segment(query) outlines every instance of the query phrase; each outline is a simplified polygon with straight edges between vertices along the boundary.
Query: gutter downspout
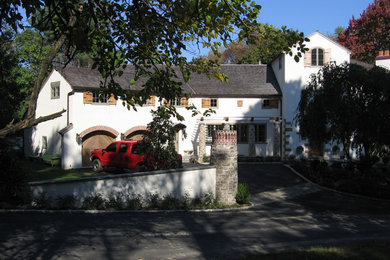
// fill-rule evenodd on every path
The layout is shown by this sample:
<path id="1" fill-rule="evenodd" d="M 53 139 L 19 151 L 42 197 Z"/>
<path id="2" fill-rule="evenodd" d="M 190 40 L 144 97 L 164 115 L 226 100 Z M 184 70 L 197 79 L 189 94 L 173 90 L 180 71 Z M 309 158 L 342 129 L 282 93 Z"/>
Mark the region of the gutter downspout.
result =
<path id="1" fill-rule="evenodd" d="M 67 114 L 67 126 L 69 126 L 70 122 L 70 111 L 69 113 L 70 107 L 70 96 L 74 94 L 74 93 L 73 89 L 71 92 L 68 92 L 67 97 L 67 110 L 66 108 Z"/>

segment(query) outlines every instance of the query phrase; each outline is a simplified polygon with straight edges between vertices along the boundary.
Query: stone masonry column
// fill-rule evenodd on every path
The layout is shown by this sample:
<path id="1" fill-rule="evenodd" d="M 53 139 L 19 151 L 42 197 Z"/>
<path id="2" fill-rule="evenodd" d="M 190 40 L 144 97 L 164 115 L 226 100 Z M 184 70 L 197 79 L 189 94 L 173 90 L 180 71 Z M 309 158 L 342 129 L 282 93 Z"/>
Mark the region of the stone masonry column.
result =
<path id="1" fill-rule="evenodd" d="M 206 153 L 206 126 L 203 122 L 199 124 L 199 149 L 198 158 L 198 162 L 201 163 L 203 162 L 203 158 Z"/>
<path id="2" fill-rule="evenodd" d="M 232 130 L 219 130 L 214 133 L 211 156 L 211 161 L 216 167 L 216 196 L 219 203 L 222 203 L 227 205 L 231 205 L 235 203 L 235 196 L 237 192 L 238 181 L 237 158 L 237 132 Z"/>

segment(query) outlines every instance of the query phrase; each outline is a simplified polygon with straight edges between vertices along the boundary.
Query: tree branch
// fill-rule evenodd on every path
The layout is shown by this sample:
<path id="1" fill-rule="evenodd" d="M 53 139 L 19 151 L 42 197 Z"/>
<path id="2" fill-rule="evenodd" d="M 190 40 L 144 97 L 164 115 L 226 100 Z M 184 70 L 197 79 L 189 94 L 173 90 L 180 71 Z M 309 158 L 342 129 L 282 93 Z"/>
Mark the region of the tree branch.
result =
<path id="1" fill-rule="evenodd" d="M 2 139 L 9 135 L 17 132 L 26 128 L 28 128 L 36 125 L 40 123 L 60 117 L 67 110 L 63 110 L 50 115 L 44 116 L 42 116 L 36 119 L 31 117 L 23 120 L 22 121 L 15 124 L 14 125 L 12 120 L 8 125 L 1 129 L 0 130 L 0 139 Z"/>

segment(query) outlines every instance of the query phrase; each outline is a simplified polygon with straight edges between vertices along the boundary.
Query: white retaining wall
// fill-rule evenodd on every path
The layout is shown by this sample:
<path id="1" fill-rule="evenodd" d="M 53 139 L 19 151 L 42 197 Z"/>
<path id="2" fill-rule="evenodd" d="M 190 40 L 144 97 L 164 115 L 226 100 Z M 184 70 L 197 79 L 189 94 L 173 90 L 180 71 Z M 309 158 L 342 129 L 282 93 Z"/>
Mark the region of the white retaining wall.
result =
<path id="1" fill-rule="evenodd" d="M 145 198 L 152 194 L 157 194 L 161 197 L 168 195 L 179 199 L 185 196 L 189 198 L 200 197 L 207 194 L 212 194 L 215 198 L 216 174 L 216 170 L 215 166 L 202 166 L 197 167 L 182 169 L 164 170 L 149 172 L 110 175 L 77 179 L 54 181 L 31 182 L 30 185 L 33 197 L 38 197 L 43 193 L 54 199 L 60 197 L 71 195 L 75 196 L 79 202 L 89 196 L 100 194 L 105 198 L 111 197 L 115 195 L 127 195 L 138 194 Z"/>

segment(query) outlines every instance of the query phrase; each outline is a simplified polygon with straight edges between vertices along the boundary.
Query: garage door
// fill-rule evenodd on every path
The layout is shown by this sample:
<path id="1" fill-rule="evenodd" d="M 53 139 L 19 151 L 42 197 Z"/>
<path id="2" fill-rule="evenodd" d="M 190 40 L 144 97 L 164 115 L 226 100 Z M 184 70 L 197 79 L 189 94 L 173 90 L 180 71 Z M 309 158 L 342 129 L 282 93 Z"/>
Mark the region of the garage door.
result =
<path id="1" fill-rule="evenodd" d="M 105 132 L 94 132 L 89 134 L 83 138 L 82 149 L 82 165 L 85 166 L 91 166 L 90 157 L 91 152 L 96 149 L 106 148 L 113 140 L 114 142 L 114 137 L 111 135 Z"/>
<path id="2" fill-rule="evenodd" d="M 136 131 L 127 136 L 126 140 L 127 139 L 138 140 L 143 140 L 145 135 L 147 132 L 143 130 L 139 130 L 141 131 Z"/>

